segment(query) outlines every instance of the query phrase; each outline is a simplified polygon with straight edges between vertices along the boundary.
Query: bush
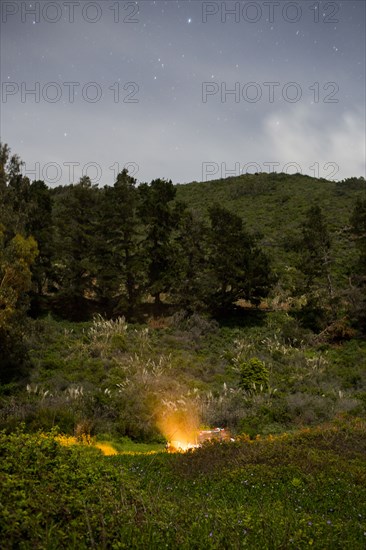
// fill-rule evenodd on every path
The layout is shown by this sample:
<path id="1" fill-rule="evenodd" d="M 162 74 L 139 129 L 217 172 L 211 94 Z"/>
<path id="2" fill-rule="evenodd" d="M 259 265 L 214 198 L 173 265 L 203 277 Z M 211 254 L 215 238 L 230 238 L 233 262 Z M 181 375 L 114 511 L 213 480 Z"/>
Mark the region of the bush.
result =
<path id="1" fill-rule="evenodd" d="M 8 436 L 0 432 L 0 455 L 1 499 L 0 510 L 3 519 L 0 532 L 0 547 L 8 548 L 106 548 L 106 534 L 112 540 L 119 540 L 121 516 L 126 523 L 131 523 L 137 509 L 141 509 L 140 499 L 136 492 L 131 490 L 131 482 L 117 469 L 101 458 L 101 452 L 92 447 L 83 447 L 79 446 L 63 447 L 55 440 L 56 430 L 49 434 L 39 433 L 28 435 L 18 431 Z"/>
<path id="2" fill-rule="evenodd" d="M 248 392 L 255 392 L 262 387 L 262 389 L 268 387 L 269 377 L 269 370 L 261 360 L 257 358 L 253 358 L 249 360 L 244 362 L 238 365 L 240 378 L 239 381 L 239 386 L 244 390 Z"/>
<path id="3" fill-rule="evenodd" d="M 0 327 L 0 384 L 8 384 L 14 382 L 16 383 L 25 381 L 29 375 L 31 365 L 28 354 L 28 350 L 24 339 L 22 327 L 11 328 L 13 330 L 5 330 Z"/>

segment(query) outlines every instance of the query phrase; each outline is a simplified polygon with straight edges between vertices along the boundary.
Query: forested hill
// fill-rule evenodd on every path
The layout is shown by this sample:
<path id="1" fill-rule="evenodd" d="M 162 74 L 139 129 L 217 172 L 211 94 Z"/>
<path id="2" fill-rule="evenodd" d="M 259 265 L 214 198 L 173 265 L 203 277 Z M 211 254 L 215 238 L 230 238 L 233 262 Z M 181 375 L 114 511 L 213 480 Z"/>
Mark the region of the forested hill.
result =
<path id="1" fill-rule="evenodd" d="M 261 173 L 257 175 L 251 174 L 205 182 L 195 182 L 177 186 L 177 198 L 199 213 L 205 215 L 212 204 L 217 203 L 243 218 L 249 230 L 262 235 L 262 244 L 271 247 L 282 247 L 288 237 L 297 233 L 307 210 L 312 206 L 318 206 L 322 208 L 330 232 L 342 241 L 342 235 L 349 227 L 349 219 L 357 198 L 363 196 L 366 191 L 366 181 L 362 178 L 350 178 L 339 182 L 335 182 L 299 174 L 288 175 L 283 173 Z"/>
<path id="2" fill-rule="evenodd" d="M 3 323 L 6 330 L 22 311 L 22 318 L 28 310 L 34 317 L 51 311 L 65 318 L 76 320 L 89 319 L 98 312 L 108 316 L 125 315 L 130 319 L 138 319 L 153 300 L 157 312 L 165 304 L 190 313 L 199 311 L 215 315 L 235 309 L 240 300 L 257 306 L 265 301 L 302 309 L 305 305 L 318 319 L 310 324 L 317 330 L 344 316 L 345 307 L 354 325 L 360 326 L 359 308 L 364 299 L 366 251 L 366 218 L 365 179 L 352 177 L 339 183 L 295 174 L 256 174 L 208 182 L 177 185 L 162 178 L 140 184 L 123 169 L 113 186 L 96 186 L 86 175 L 76 184 L 51 189 L 42 181 L 31 181 L 21 173 L 21 160 L 5 145 L 0 147 L 0 278 L 3 282 L 0 297 L 0 311 L 6 312 Z"/>
<path id="3" fill-rule="evenodd" d="M 343 278 L 347 276 L 348 266 L 352 264 L 355 252 L 352 240 L 350 242 L 350 218 L 356 201 L 366 194 L 366 181 L 362 178 L 351 178 L 338 182 L 330 181 L 299 174 L 290 175 L 282 173 L 260 173 L 203 182 L 195 182 L 177 186 L 177 197 L 200 215 L 206 216 L 210 205 L 217 203 L 238 215 L 243 219 L 247 229 L 259 237 L 259 242 L 271 258 L 273 266 L 281 278 L 288 269 L 294 263 L 293 244 L 300 236 L 302 224 L 307 211 L 313 206 L 321 207 L 332 243 L 332 251 L 333 261 L 332 270 L 341 285 Z"/>
<path id="4" fill-rule="evenodd" d="M 263 233 L 270 233 L 277 228 L 282 232 L 285 223 L 289 229 L 297 227 L 299 217 L 303 215 L 310 206 L 317 205 L 322 208 L 329 219 L 330 226 L 335 228 L 344 222 L 348 222 L 350 212 L 357 197 L 363 195 L 366 190 L 366 182 L 364 178 L 351 178 L 338 182 L 315 178 L 299 174 L 290 175 L 282 173 L 261 173 L 257 175 L 249 174 L 223 179 L 177 185 L 177 197 L 190 207 L 200 212 L 206 211 L 209 206 L 216 203 L 233 211 L 245 219 L 250 229 L 257 230 L 259 226 L 263 228 Z"/>

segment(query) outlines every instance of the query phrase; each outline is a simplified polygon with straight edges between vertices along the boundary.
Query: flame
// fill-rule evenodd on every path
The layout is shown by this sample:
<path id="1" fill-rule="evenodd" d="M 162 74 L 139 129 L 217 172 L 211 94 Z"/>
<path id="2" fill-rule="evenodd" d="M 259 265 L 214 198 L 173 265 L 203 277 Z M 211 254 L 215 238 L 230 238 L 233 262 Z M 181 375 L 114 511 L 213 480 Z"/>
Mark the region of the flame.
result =
<path id="1" fill-rule="evenodd" d="M 157 427 L 165 437 L 169 443 L 167 448 L 171 451 L 186 451 L 190 449 L 198 447 L 197 435 L 199 428 L 199 418 L 195 407 L 191 406 L 189 410 L 187 408 L 172 410 L 165 410 L 158 415 L 157 423 Z"/>
<path id="2" fill-rule="evenodd" d="M 185 442 L 178 440 L 173 440 L 168 443 L 168 451 L 171 452 L 185 452 L 191 449 L 199 448 L 199 444 L 187 442 Z"/>

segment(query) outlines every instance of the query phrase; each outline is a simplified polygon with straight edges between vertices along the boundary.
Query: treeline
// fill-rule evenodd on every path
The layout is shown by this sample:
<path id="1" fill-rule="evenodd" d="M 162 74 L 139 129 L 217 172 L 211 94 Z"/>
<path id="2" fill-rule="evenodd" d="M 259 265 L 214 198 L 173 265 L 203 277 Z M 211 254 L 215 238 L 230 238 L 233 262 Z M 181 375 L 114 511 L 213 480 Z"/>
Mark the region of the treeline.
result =
<path id="1" fill-rule="evenodd" d="M 1 219 L 3 236 L 2 248 L 4 252 L 19 239 L 18 248 L 21 261 L 26 263 L 31 272 L 31 284 L 29 291 L 33 311 L 37 312 L 45 301 L 59 309 L 59 313 L 67 318 L 86 318 L 93 308 L 101 309 L 108 315 L 124 315 L 133 318 L 142 302 L 150 295 L 156 304 L 160 304 L 162 295 L 168 295 L 168 301 L 190 310 L 224 308 L 241 298 L 257 303 L 268 294 L 273 279 L 267 257 L 259 248 L 254 237 L 249 235 L 239 217 L 217 205 L 210 209 L 208 225 L 199 219 L 182 203 L 175 201 L 176 189 L 171 181 L 159 179 L 140 185 L 124 170 L 118 176 L 114 186 L 101 188 L 91 184 L 89 177 L 83 177 L 78 184 L 50 189 L 41 181 L 30 181 L 20 173 L 21 164 L 16 156 L 9 158 L 9 150 L 6 145 L 2 149 L 1 199 L 2 211 Z"/>
<path id="2" fill-rule="evenodd" d="M 138 319 L 143 305 L 150 301 L 158 308 L 163 301 L 189 313 L 203 311 L 214 314 L 230 309 L 238 300 L 243 299 L 257 305 L 268 296 L 278 280 L 278 274 L 273 273 L 268 255 L 259 247 L 258 238 L 248 232 L 241 217 L 217 204 L 211 206 L 205 219 L 176 199 L 176 189 L 172 182 L 161 179 L 139 185 L 124 169 L 118 176 L 114 186 L 97 187 L 85 176 L 76 184 L 49 189 L 43 181 L 31 181 L 22 175 L 20 157 L 10 154 L 9 146 L 0 145 L 0 337 L 2 361 L 13 363 L 21 347 L 21 322 L 27 311 L 36 316 L 50 310 L 68 320 L 85 320 L 97 312 L 107 316 L 124 315 L 130 320 Z M 293 290 L 294 296 L 305 297 L 302 309 L 315 328 L 323 328 L 336 319 L 346 316 L 359 327 L 365 324 L 366 220 L 366 199 L 359 199 L 350 221 L 349 237 L 357 248 L 354 264 L 349 267 L 349 279 L 342 290 L 334 287 L 331 274 L 332 244 L 322 212 L 318 206 L 310 208 L 302 225 L 302 237 L 289 244 L 294 252 L 294 267 L 299 275 Z"/>

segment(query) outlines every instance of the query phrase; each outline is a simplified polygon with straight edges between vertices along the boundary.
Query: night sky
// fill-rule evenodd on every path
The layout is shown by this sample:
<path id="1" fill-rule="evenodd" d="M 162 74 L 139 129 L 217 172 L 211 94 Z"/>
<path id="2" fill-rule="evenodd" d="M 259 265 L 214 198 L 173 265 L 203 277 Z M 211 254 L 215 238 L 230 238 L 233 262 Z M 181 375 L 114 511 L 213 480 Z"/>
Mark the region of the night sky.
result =
<path id="1" fill-rule="evenodd" d="M 297 172 L 338 180 L 353 176 L 365 176 L 365 0 L 330 2 L 307 1 L 205 2 L 184 0 L 126 2 L 108 1 L 2 2 L 1 43 L 1 137 L 26 163 L 24 170 L 31 179 L 44 179 L 50 186 L 77 182 L 82 172 L 101 185 L 114 183 L 114 175 L 126 165 L 140 182 L 164 177 L 176 183 L 205 180 L 256 171 Z"/>

